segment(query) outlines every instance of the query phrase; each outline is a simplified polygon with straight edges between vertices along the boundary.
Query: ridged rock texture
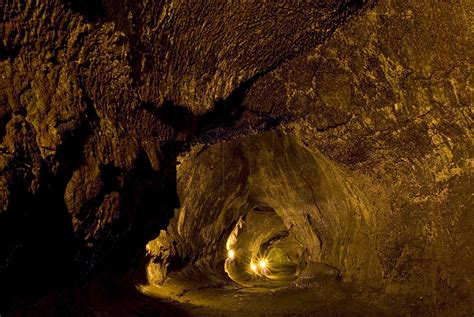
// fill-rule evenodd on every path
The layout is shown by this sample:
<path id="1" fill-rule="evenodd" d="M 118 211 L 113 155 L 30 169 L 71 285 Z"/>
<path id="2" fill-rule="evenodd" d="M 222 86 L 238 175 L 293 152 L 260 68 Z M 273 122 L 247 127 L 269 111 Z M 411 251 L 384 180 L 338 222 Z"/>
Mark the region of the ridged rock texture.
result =
<path id="1" fill-rule="evenodd" d="M 197 248 L 219 242 L 217 232 L 227 231 L 249 205 L 245 192 L 238 211 L 223 214 L 201 241 L 194 236 L 211 214 L 202 204 L 217 206 L 212 212 L 231 208 L 236 191 L 228 192 L 218 201 L 213 185 L 221 178 L 233 186 L 247 186 L 242 178 L 232 179 L 243 165 L 231 164 L 237 148 L 244 149 L 237 159 L 261 158 L 269 166 L 282 166 L 276 175 L 256 174 L 251 192 L 273 208 L 286 224 L 307 222 L 308 227 L 295 226 L 304 241 L 315 248 L 306 255 L 311 261 L 325 263 L 346 280 L 358 280 L 388 296 L 411 298 L 406 314 L 472 314 L 474 298 L 473 135 L 473 2 L 468 0 L 437 1 L 359 0 L 290 1 L 84 0 L 0 0 L 0 286 L 7 295 L 0 300 L 0 312 L 20 310 L 47 294 L 58 294 L 58 304 L 41 309 L 74 310 L 76 283 L 87 284 L 98 271 L 126 271 L 143 264 L 144 259 L 159 262 L 159 251 L 147 248 L 168 228 L 167 240 L 182 247 L 170 269 L 208 258 L 212 265 L 220 260 Z M 281 146 L 295 143 L 300 163 L 285 159 L 286 151 L 280 150 L 281 158 L 267 157 L 271 134 Z M 398 301 L 380 303 L 377 313 L 398 313 Z M 302 188 L 301 196 L 277 186 L 285 182 Z M 229 173 L 205 171 L 205 165 L 228 166 Z M 315 169 L 306 180 L 299 174 L 306 163 Z M 310 204 L 314 210 L 305 215 L 290 212 Z M 168 273 L 163 264 L 154 271 L 158 280 Z M 178 224 L 184 206 L 189 215 L 187 223 Z M 266 186 L 274 186 L 275 192 L 255 193 Z M 324 189 L 318 181 L 319 177 L 328 179 Z M 359 206 L 349 215 L 349 204 Z M 215 274 L 222 277 L 223 264 Z"/>

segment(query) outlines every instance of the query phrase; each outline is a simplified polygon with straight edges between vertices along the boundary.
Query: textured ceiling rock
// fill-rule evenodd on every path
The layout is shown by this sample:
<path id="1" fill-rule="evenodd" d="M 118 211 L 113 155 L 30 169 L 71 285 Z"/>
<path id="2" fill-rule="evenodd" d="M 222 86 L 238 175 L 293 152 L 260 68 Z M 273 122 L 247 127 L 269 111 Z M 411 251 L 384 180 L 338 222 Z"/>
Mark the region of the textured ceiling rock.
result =
<path id="1" fill-rule="evenodd" d="M 145 1 L 141 2 L 123 0 L 117 13 L 117 1 L 103 1 L 103 18 L 112 21 L 127 34 L 133 47 L 131 53 L 134 78 L 137 82 L 141 98 L 160 104 L 168 100 L 176 104 L 184 106 L 199 114 L 212 108 L 216 100 L 227 98 L 241 83 L 267 71 L 322 42 L 340 24 L 349 16 L 359 10 L 367 1 L 355 0 L 295 1 L 288 2 L 236 1 L 209 2 L 205 1 Z"/>

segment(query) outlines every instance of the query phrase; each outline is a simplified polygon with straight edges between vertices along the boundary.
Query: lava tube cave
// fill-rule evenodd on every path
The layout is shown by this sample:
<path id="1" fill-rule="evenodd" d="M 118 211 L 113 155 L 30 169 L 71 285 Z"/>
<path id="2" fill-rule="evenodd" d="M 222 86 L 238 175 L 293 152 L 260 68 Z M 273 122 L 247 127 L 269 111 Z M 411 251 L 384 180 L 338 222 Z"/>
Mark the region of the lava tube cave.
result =
<path id="1" fill-rule="evenodd" d="M 195 1 L 187 0 L 1 0 L 0 5 L 0 291 L 0 316 L 474 316 L 474 212 L 473 61 L 473 0 L 434 1 L 346 0 L 303 1 L 285 0 Z"/>

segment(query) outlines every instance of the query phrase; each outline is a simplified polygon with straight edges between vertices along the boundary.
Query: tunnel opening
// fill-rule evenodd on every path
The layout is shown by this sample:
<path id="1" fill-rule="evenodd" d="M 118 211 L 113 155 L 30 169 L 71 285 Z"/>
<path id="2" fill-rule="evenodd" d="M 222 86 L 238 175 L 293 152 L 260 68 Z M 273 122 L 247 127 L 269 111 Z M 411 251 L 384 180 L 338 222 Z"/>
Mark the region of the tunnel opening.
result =
<path id="1" fill-rule="evenodd" d="M 360 181 L 348 171 L 313 149 L 309 149 L 295 136 L 276 131 L 271 131 L 230 140 L 212 145 L 198 145 L 178 158 L 177 173 L 177 192 L 180 203 L 166 229 L 162 230 L 157 238 L 148 242 L 143 267 L 145 279 L 136 283 L 137 290 L 147 296 L 193 308 L 193 314 L 223 313 L 232 315 L 235 310 L 246 309 L 253 313 L 252 309 L 281 309 L 290 311 L 302 301 L 311 301 L 307 309 L 315 309 L 315 300 L 326 307 L 331 301 L 338 301 L 349 284 L 359 280 L 370 288 L 379 286 L 382 279 L 382 268 L 376 251 L 374 222 L 372 206 L 360 189 Z M 297 301 L 284 301 L 293 296 L 299 296 Z"/>
<path id="2" fill-rule="evenodd" d="M 282 219 L 273 209 L 266 207 L 256 207 L 240 218 L 226 242 L 227 256 L 225 263 L 225 270 L 230 279 L 241 285 L 251 287 L 280 287 L 288 285 L 297 278 L 298 274 L 304 267 L 306 262 L 304 246 L 298 241 L 291 229 L 286 227 Z"/>

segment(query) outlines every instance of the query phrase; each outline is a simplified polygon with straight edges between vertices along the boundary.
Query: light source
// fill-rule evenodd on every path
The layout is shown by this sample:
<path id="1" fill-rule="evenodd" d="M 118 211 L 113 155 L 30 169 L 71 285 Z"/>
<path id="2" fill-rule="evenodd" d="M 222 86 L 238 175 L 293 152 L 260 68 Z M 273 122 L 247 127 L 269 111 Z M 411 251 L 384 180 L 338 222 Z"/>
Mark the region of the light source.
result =
<path id="1" fill-rule="evenodd" d="M 255 263 L 251 262 L 250 265 L 251 270 L 255 272 L 257 269 L 257 265 Z"/>

